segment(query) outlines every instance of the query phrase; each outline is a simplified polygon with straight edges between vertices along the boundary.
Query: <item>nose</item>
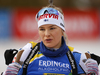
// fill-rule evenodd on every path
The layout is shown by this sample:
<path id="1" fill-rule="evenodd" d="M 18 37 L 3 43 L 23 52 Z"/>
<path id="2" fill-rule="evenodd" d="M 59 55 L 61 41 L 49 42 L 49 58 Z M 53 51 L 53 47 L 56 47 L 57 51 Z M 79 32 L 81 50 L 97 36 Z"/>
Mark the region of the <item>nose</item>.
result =
<path id="1" fill-rule="evenodd" d="M 49 30 L 45 30 L 45 36 L 48 37 L 50 36 L 50 31 Z"/>

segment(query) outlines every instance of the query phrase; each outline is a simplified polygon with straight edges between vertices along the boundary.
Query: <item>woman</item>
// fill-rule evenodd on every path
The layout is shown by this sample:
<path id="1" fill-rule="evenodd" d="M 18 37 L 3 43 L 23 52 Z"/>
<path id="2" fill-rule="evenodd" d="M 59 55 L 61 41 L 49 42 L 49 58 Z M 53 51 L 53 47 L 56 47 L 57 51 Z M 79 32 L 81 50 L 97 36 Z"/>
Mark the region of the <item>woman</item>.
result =
<path id="1" fill-rule="evenodd" d="M 42 41 L 40 43 L 40 48 L 36 55 L 31 59 L 29 64 L 27 68 L 27 72 L 26 75 L 72 75 L 73 73 L 73 69 L 77 69 L 77 73 L 76 75 L 91 75 L 91 73 L 96 73 L 94 74 L 98 75 L 98 66 L 96 61 L 92 59 L 87 59 L 84 64 L 83 60 L 86 59 L 86 56 L 80 52 L 74 49 L 73 47 L 67 46 L 66 41 L 65 31 L 64 18 L 62 11 L 58 8 L 52 5 L 43 8 L 37 13 L 36 18 L 38 25 L 39 34 Z M 22 75 L 23 69 L 20 64 L 16 63 L 11 63 L 8 67 L 5 73 L 5 75 L 9 75 L 7 74 L 14 75 Z M 22 61 L 24 62 L 27 56 L 31 50 L 31 48 L 35 46 L 37 44 L 33 42 L 30 42 L 21 49 L 24 50 L 24 51 L 21 57 L 20 61 Z M 74 60 L 71 57 L 71 55 L 71 54 L 73 58 L 74 56 Z M 26 53 L 24 52 L 27 52 L 27 55 L 25 56 Z M 76 62 L 76 66 L 75 66 L 74 62 L 75 64 Z M 71 52 L 71 53 L 70 55 L 70 50 Z M 73 61 L 75 60 L 75 62 Z M 19 70 L 20 68 L 20 72 Z M 77 66 L 77 68 L 76 67 Z"/>

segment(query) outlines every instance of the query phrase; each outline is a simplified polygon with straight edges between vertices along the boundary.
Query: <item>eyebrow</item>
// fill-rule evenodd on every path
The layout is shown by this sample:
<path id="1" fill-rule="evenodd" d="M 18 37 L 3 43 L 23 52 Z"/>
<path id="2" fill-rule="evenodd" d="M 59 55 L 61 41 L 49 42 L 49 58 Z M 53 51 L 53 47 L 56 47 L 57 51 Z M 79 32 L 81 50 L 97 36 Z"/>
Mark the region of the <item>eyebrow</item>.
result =
<path id="1" fill-rule="evenodd" d="M 51 25 L 53 26 L 49 26 L 51 27 L 55 27 L 57 25 Z"/>
<path id="2" fill-rule="evenodd" d="M 51 27 L 55 27 L 57 25 L 50 25 L 52 26 L 48 26 Z M 38 27 L 41 28 L 45 28 L 43 27 Z"/>

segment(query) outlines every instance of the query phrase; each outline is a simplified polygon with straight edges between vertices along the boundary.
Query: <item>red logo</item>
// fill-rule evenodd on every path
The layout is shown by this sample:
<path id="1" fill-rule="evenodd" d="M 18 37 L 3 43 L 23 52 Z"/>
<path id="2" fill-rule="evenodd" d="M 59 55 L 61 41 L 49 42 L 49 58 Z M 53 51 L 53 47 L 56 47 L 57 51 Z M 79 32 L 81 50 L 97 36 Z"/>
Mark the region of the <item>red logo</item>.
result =
<path id="1" fill-rule="evenodd" d="M 38 20 L 46 18 L 53 18 L 58 20 L 58 15 L 52 14 L 43 14 L 45 15 L 41 15 L 38 19 Z"/>

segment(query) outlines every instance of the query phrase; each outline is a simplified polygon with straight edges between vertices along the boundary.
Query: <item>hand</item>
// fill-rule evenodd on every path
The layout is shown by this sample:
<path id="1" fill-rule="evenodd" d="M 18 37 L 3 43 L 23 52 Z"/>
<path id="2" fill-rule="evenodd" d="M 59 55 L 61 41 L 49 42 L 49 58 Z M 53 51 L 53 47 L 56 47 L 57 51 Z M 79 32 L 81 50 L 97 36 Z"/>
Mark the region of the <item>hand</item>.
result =
<path id="1" fill-rule="evenodd" d="M 12 61 L 15 55 L 17 54 L 18 50 L 14 49 L 7 49 L 4 53 L 5 60 L 5 64 L 8 65 L 11 63 L 12 63 Z"/>
<path id="2" fill-rule="evenodd" d="M 9 64 L 7 68 L 7 70 L 6 70 L 4 75 L 17 75 L 19 70 L 22 66 L 19 64 L 15 62 L 10 64 Z"/>
<path id="3" fill-rule="evenodd" d="M 89 75 L 99 75 L 99 72 L 98 65 L 97 61 L 94 60 L 90 58 L 86 60 L 85 65 L 87 69 L 87 70 L 86 74 Z"/>

